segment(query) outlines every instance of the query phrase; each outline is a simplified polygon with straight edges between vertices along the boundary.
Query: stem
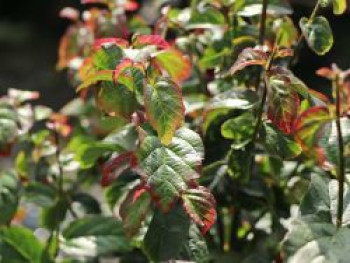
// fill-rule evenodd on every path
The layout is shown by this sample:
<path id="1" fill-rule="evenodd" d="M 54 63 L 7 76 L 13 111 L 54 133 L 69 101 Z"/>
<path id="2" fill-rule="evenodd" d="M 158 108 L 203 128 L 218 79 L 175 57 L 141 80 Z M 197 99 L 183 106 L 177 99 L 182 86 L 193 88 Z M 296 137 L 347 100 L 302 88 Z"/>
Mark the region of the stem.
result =
<path id="1" fill-rule="evenodd" d="M 265 81 L 264 81 L 262 98 L 258 109 L 257 116 L 257 120 L 252 138 L 252 143 L 254 144 L 257 139 L 258 135 L 262 122 L 262 117 L 264 110 L 265 104 L 267 97 L 267 80 L 265 76 Z"/>
<path id="2" fill-rule="evenodd" d="M 296 55 L 299 51 L 301 47 L 301 44 L 305 37 L 303 33 L 301 33 L 301 34 L 294 49 L 294 54 L 289 61 L 288 66 L 289 69 L 293 64 L 295 60 L 296 56 Z M 308 24 L 312 23 L 316 16 L 321 6 L 321 2 L 322 1 L 318 0 L 308 20 Z"/>
<path id="3" fill-rule="evenodd" d="M 267 13 L 267 9 L 269 1 L 270 0 L 263 0 L 262 12 L 260 24 L 259 44 L 262 45 L 264 44 L 265 39 L 266 25 Z"/>
<path id="4" fill-rule="evenodd" d="M 57 131 L 55 130 L 54 134 L 55 138 L 56 146 L 56 159 L 59 171 L 58 178 L 58 186 L 59 196 L 60 198 L 64 196 L 63 189 L 63 168 L 60 162 L 60 150 L 59 143 L 60 143 L 59 139 L 59 135 Z"/>
<path id="5" fill-rule="evenodd" d="M 339 161 L 337 169 L 338 187 L 338 200 L 337 215 L 337 219 L 336 224 L 338 228 L 342 226 L 343 216 L 343 207 L 344 199 L 343 195 L 344 191 L 345 173 L 344 154 L 344 145 L 341 126 L 341 120 L 340 122 L 341 114 L 341 105 L 340 90 L 340 86 L 338 82 L 338 78 L 336 78 L 333 82 L 333 88 L 335 89 L 336 93 L 336 126 L 337 130 L 338 148 L 338 159 Z"/>

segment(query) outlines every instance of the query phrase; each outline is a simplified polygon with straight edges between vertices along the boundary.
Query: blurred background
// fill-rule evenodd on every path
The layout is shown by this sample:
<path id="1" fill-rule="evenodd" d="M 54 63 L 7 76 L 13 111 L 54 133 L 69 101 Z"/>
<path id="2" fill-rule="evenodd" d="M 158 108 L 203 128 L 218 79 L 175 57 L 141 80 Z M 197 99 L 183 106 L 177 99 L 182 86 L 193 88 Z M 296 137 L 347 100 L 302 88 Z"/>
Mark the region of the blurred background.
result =
<path id="1" fill-rule="evenodd" d="M 41 98 L 38 102 L 57 109 L 64 105 L 67 101 L 75 96 L 73 88 L 69 86 L 65 72 L 57 72 L 55 68 L 57 59 L 57 49 L 60 37 L 64 32 L 68 22 L 59 18 L 58 13 L 64 6 L 72 6 L 80 9 L 79 0 L 50 0 L 18 1 L 0 0 L 0 96 L 6 93 L 7 88 L 11 87 L 19 89 L 33 90 L 41 92 Z M 314 73 L 318 68 L 329 65 L 333 62 L 337 63 L 342 69 L 350 68 L 350 13 L 337 17 L 333 16 L 331 10 L 323 10 L 322 14 L 329 18 L 336 40 L 332 51 L 323 57 L 316 57 L 307 47 L 302 50 L 299 62 L 294 68 L 297 75 L 308 84 L 311 88 L 325 92 L 329 91 L 327 82 L 317 77 Z M 293 18 L 297 24 L 301 16 L 308 16 L 315 2 L 311 0 L 290 0 L 295 12 Z M 150 6 L 155 0 L 145 0 Z M 170 1 L 180 3 L 185 1 L 178 1 Z"/>

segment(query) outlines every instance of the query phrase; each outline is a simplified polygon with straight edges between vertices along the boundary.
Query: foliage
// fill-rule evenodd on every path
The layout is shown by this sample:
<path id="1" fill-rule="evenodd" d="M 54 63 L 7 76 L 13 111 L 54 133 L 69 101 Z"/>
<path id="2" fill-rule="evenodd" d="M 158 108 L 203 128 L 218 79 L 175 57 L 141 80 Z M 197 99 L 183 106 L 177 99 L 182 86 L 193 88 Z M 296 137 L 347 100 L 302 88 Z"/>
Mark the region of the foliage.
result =
<path id="1" fill-rule="evenodd" d="M 86 10 L 82 12 L 69 7 L 62 10 L 59 16 L 72 22 L 60 42 L 57 69 L 66 71 L 79 96 L 57 112 L 43 106 L 33 106 L 27 102 L 39 98 L 36 92 L 9 89 L 8 94 L 0 98 L 0 154 L 8 161 L 14 156 L 13 169 L 0 171 L 0 259 L 5 262 L 95 262 L 107 258 L 119 258 L 120 262 L 160 262 L 176 260 L 199 262 L 346 262 L 349 249 L 349 187 L 347 181 L 350 168 L 350 92 L 349 71 L 342 71 L 336 66 L 320 69 L 317 74 L 330 80 L 333 90 L 332 99 L 311 89 L 293 73 L 299 47 L 305 42 L 316 55 L 323 55 L 330 51 L 334 42 L 331 26 L 325 17 L 318 15 L 320 9 L 331 6 L 336 16 L 346 11 L 346 0 L 318 0 L 310 17 L 300 19 L 299 30 L 290 19 L 292 8 L 283 0 L 243 0 L 191 1 L 189 6 L 162 5 L 162 1 L 150 1 L 161 13 L 152 25 L 146 22 L 144 7 L 139 1 L 81 0 Z M 28 204 L 37 211 L 38 221 L 34 226 L 25 224 Z M 296 208 L 301 210 L 296 218 L 291 214 Z"/>

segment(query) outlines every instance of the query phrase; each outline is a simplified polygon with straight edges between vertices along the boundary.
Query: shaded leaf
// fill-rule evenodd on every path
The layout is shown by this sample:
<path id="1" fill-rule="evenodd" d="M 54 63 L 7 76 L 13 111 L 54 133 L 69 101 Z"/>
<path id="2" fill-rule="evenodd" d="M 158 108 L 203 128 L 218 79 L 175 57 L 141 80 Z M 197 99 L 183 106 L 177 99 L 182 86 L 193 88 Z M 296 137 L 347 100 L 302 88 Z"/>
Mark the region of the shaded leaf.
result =
<path id="1" fill-rule="evenodd" d="M 121 84 L 114 84 L 113 82 L 109 82 L 103 81 L 99 86 L 97 90 L 96 99 L 97 106 L 103 111 L 107 113 L 112 116 L 118 116 L 123 117 L 129 119 L 132 113 L 136 111 L 138 104 L 134 92 L 125 86 Z"/>
<path id="2" fill-rule="evenodd" d="M 323 260 L 319 262 L 348 262 L 347 256 L 350 251 L 348 246 L 350 234 L 349 228 L 343 228 L 337 229 L 335 224 L 336 220 L 338 197 L 338 182 L 335 180 L 330 180 L 319 175 L 314 174 L 311 179 L 311 183 L 309 189 L 302 202 L 300 208 L 301 215 L 298 219 L 294 220 L 283 243 L 283 247 L 287 258 L 286 262 L 297 263 L 311 262 L 315 260 Z M 345 183 L 344 200 L 343 226 L 348 226 L 350 222 L 350 216 L 349 205 L 350 201 L 349 186 Z"/>
<path id="3" fill-rule="evenodd" d="M 144 239 L 144 243 L 143 247 L 145 252 L 149 258 L 153 261 L 157 262 L 161 262 L 166 261 L 172 259 L 176 259 L 179 255 L 182 246 L 186 241 L 188 237 L 188 233 L 190 225 L 190 219 L 183 210 L 181 206 L 177 205 L 168 213 L 164 214 L 157 210 L 156 210 L 148 229 Z"/>
<path id="4" fill-rule="evenodd" d="M 0 252 L 1 258 L 9 262 L 19 262 L 38 263 L 42 263 L 43 245 L 39 241 L 34 235 L 30 229 L 18 226 L 11 226 L 13 227 L 3 228 L 0 231 Z"/>
<path id="5" fill-rule="evenodd" d="M 88 256 L 93 257 L 101 255 L 107 255 L 113 253 L 118 253 L 130 251 L 132 248 L 125 235 L 123 229 L 121 222 L 116 219 L 111 217 L 95 216 L 91 216 L 89 217 L 75 220 L 63 230 L 63 236 L 65 240 L 62 246 L 63 251 L 69 255 L 80 256 Z"/>
<path id="6" fill-rule="evenodd" d="M 284 160 L 287 159 L 291 159 L 296 157 L 301 154 L 302 150 L 301 146 L 290 137 L 277 130 L 272 126 L 268 124 L 266 124 L 265 126 L 264 124 L 263 142 L 269 154 L 278 156 Z"/>
<path id="7" fill-rule="evenodd" d="M 119 213 L 122 219 L 124 228 L 129 236 L 136 235 L 142 223 L 145 218 L 148 211 L 149 211 L 152 200 L 150 195 L 144 185 L 138 185 L 130 191 L 124 200 L 120 207 Z"/>
<path id="8" fill-rule="evenodd" d="M 0 217 L 0 225 L 8 224 L 16 213 L 19 201 L 19 195 L 20 185 L 19 181 L 17 177 L 13 172 L 8 171 L 0 173 L 0 212 L 1 210 Z"/>
<path id="9" fill-rule="evenodd" d="M 233 140 L 232 145 L 235 149 L 238 149 L 243 147 L 248 143 L 251 141 L 254 131 L 255 118 L 254 117 L 251 112 L 246 112 L 239 116 L 229 120 L 224 123 L 221 127 L 221 133 L 224 138 Z"/>

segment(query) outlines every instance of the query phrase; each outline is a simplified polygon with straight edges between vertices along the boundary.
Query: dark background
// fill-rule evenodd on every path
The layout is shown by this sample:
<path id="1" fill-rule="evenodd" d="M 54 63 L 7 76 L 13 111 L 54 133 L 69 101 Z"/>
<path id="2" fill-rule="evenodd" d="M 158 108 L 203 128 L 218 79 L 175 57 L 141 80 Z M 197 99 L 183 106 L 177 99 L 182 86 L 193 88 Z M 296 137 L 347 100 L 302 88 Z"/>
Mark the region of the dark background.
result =
<path id="1" fill-rule="evenodd" d="M 55 68 L 57 57 L 57 49 L 60 37 L 69 23 L 59 18 L 58 13 L 65 6 L 81 7 L 78 0 L 20 0 L 16 1 L 10 0 L 0 0 L 0 95 L 5 94 L 7 88 L 11 87 L 21 89 L 41 91 L 41 98 L 39 102 L 57 109 L 63 105 L 75 95 L 73 88 L 69 86 L 65 72 L 57 72 Z M 306 48 L 302 49 L 299 62 L 294 68 L 297 75 L 307 83 L 311 88 L 326 92 L 330 90 L 327 82 L 314 75 L 315 70 L 323 66 L 327 66 L 334 62 L 344 69 L 350 67 L 350 13 L 337 17 L 333 16 L 330 9 L 321 13 L 328 17 L 334 31 L 335 45 L 330 53 L 323 57 L 318 57 Z M 307 16 L 311 13 L 312 0 L 296 1 L 292 1 L 295 12 L 293 19 L 297 22 L 301 16 Z"/>

